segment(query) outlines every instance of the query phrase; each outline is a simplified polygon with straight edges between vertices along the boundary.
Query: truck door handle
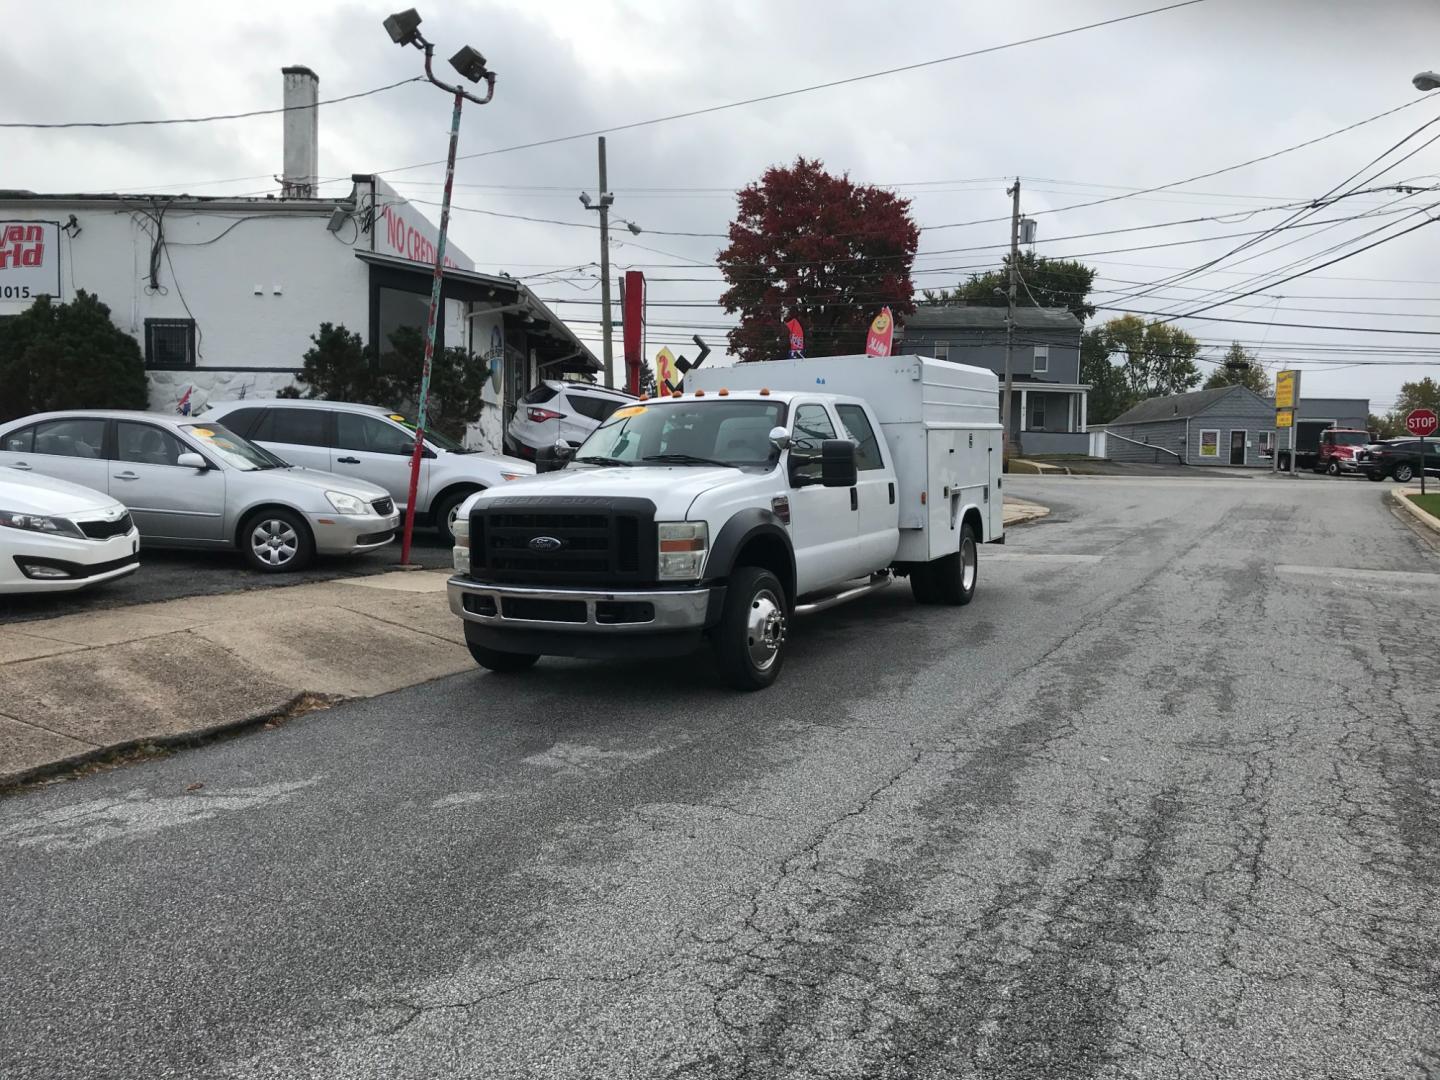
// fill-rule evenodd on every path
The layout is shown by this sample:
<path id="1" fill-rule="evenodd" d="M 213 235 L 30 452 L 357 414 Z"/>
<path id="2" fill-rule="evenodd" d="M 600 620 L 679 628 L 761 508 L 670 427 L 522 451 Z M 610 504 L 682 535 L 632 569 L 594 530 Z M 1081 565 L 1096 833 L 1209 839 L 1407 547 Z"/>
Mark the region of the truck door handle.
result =
<path id="1" fill-rule="evenodd" d="M 853 487 L 850 490 L 850 500 L 852 512 L 858 510 L 858 489 Z"/>
<path id="2" fill-rule="evenodd" d="M 360 464 L 360 459 L 352 456 L 344 456 L 336 459 L 337 463 L 348 464 Z"/>
<path id="3" fill-rule="evenodd" d="M 24 462 L 17 462 L 12 465 L 13 468 L 20 471 L 32 471 L 33 467 Z"/>
<path id="4" fill-rule="evenodd" d="M 134 480 L 139 478 L 138 475 L 130 471 L 121 473 L 113 474 L 114 478 L 124 480 Z"/>

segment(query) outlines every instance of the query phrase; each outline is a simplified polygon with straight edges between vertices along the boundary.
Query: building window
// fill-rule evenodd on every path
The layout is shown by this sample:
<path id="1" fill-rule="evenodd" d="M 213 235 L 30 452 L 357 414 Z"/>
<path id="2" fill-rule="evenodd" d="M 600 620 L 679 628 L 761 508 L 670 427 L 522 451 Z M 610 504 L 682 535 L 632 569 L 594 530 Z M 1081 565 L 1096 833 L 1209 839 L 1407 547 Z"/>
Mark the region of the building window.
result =
<path id="1" fill-rule="evenodd" d="M 1045 400 L 1042 396 L 1036 395 L 1031 403 L 1030 430 L 1045 430 L 1045 421 L 1046 417 Z"/>
<path id="2" fill-rule="evenodd" d="M 1034 349 L 1033 372 L 1037 374 L 1044 373 L 1048 373 L 1048 357 L 1049 355 L 1048 346 L 1036 346 Z"/>
<path id="3" fill-rule="evenodd" d="M 1200 431 L 1199 456 L 1202 459 L 1218 460 L 1219 454 L 1219 430 L 1211 430 L 1205 429 Z"/>
<path id="4" fill-rule="evenodd" d="M 195 322 L 189 319 L 145 319 L 145 360 L 147 368 L 158 370 L 190 369 L 195 367 Z"/>
<path id="5" fill-rule="evenodd" d="M 1258 433 L 1258 449 L 1260 457 L 1266 459 L 1272 458 L 1274 454 L 1275 434 L 1273 431 L 1262 431 Z"/>
<path id="6" fill-rule="evenodd" d="M 950 343 L 947 341 L 938 341 L 934 343 L 933 356 L 935 359 L 948 361 L 949 357 Z"/>

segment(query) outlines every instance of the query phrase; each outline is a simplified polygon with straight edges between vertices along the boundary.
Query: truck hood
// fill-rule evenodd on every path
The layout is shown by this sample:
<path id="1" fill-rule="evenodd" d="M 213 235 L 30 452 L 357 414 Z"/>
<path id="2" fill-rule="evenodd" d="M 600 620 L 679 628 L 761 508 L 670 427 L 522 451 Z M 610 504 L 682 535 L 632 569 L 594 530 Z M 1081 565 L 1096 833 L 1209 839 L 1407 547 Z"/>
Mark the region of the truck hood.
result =
<path id="1" fill-rule="evenodd" d="M 657 520 L 685 520 L 690 506 L 698 496 L 719 487 L 754 478 L 739 468 L 698 466 L 622 466 L 579 469 L 570 468 L 509 483 L 502 488 L 488 490 L 477 497 L 476 504 L 481 505 L 496 498 L 520 496 L 646 498 L 655 503 Z"/>

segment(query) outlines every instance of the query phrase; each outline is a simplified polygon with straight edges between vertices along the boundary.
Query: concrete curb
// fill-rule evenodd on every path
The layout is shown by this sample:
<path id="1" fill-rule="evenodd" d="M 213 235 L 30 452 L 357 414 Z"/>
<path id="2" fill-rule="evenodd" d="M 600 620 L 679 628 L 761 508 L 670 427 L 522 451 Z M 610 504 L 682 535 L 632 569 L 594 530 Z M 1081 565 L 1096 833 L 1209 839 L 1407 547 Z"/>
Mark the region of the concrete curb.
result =
<path id="1" fill-rule="evenodd" d="M 1007 500 L 1004 511 L 1004 528 L 1009 528 L 1034 522 L 1049 516 L 1051 512 L 1050 508 L 1038 504 L 1017 500 Z"/>
<path id="2" fill-rule="evenodd" d="M 1393 489 L 1387 493 L 1389 499 L 1400 506 L 1422 525 L 1440 535 L 1440 519 L 1424 510 L 1407 496 L 1420 493 L 1418 489 Z"/>
<path id="3" fill-rule="evenodd" d="M 143 750 L 199 743 L 350 699 L 372 697 L 474 668 L 459 623 L 448 609 L 444 573 L 400 573 L 242 593 L 180 599 L 0 626 L 0 680 L 7 688 L 0 706 L 0 792 L 96 762 L 114 762 Z"/>

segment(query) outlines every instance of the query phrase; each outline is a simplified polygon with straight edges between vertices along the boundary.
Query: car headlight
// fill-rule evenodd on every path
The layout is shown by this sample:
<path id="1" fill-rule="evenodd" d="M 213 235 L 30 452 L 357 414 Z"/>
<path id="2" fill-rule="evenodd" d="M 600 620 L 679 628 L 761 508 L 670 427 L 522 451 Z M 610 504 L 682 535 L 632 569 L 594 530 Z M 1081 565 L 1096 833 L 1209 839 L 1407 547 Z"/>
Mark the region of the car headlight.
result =
<path id="1" fill-rule="evenodd" d="M 693 580 L 701 576 L 708 549 L 708 526 L 703 522 L 663 522 L 658 524 L 659 553 L 658 558 L 658 579 L 663 580 Z"/>
<path id="2" fill-rule="evenodd" d="M 33 514 L 15 511 L 0 510 L 0 526 L 41 533 L 82 539 L 86 536 L 75 523 L 66 518 Z"/>
<path id="3" fill-rule="evenodd" d="M 513 481 L 525 478 L 528 474 L 506 472 L 502 472 L 501 475 L 503 480 L 508 481 Z"/>
<path id="4" fill-rule="evenodd" d="M 337 491 L 326 491 L 325 496 L 337 513 L 349 515 L 358 515 L 367 513 L 368 508 L 366 503 L 357 496 Z"/>

